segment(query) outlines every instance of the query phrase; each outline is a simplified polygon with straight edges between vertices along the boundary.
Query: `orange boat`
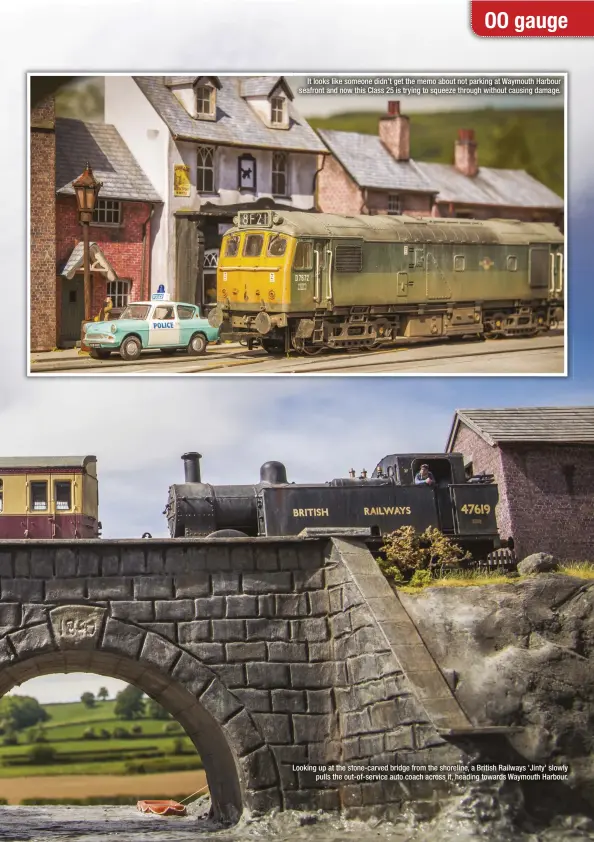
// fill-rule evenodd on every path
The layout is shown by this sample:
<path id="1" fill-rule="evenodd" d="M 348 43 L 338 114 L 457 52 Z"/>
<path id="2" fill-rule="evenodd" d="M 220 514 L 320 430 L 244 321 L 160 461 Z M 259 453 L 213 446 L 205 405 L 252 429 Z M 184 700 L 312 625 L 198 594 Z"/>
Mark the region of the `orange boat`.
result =
<path id="1" fill-rule="evenodd" d="M 173 815 L 182 816 L 186 815 L 186 806 L 173 800 L 141 800 L 137 802 L 137 809 L 143 813 L 153 814 L 161 816 L 169 816 Z"/>

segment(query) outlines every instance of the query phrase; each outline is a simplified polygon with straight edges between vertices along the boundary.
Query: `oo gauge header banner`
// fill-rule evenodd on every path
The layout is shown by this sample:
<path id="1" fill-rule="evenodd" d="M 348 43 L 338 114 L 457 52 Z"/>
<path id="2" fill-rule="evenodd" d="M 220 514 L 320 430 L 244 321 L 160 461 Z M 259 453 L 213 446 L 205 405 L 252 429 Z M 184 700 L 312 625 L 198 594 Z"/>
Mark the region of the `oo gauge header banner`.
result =
<path id="1" fill-rule="evenodd" d="M 471 0 L 471 29 L 476 35 L 490 37 L 594 37 L 594 0 Z"/>

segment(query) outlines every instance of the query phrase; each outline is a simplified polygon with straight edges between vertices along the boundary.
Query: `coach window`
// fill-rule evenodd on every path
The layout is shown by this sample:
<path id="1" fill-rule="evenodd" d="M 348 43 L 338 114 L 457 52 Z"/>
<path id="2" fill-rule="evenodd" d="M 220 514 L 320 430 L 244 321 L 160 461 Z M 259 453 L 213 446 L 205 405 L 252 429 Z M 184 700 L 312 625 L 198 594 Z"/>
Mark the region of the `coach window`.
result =
<path id="1" fill-rule="evenodd" d="M 72 485 L 70 481 L 56 481 L 54 487 L 55 503 L 56 511 L 69 511 L 72 507 Z"/>
<path id="2" fill-rule="evenodd" d="M 30 502 L 29 511 L 46 511 L 48 508 L 48 485 L 47 481 L 34 481 L 30 483 Z"/>
<path id="3" fill-rule="evenodd" d="M 508 255 L 507 260 L 507 267 L 508 271 L 517 271 L 518 265 L 518 261 L 517 257 L 512 255 Z"/>
<path id="4" fill-rule="evenodd" d="M 272 234 L 270 237 L 268 247 L 268 256 L 282 256 L 286 253 L 287 240 L 284 236 L 277 234 Z"/>
<path id="5" fill-rule="evenodd" d="M 238 255 L 239 249 L 239 235 L 232 235 L 227 238 L 225 249 L 225 257 L 234 257 Z"/>
<path id="6" fill-rule="evenodd" d="M 311 242 L 302 241 L 297 243 L 293 264 L 293 268 L 296 270 L 311 270 L 313 263 L 313 247 Z"/>
<path id="7" fill-rule="evenodd" d="M 243 251 L 243 256 L 255 258 L 260 256 L 262 251 L 264 236 L 259 234 L 246 235 Z"/>

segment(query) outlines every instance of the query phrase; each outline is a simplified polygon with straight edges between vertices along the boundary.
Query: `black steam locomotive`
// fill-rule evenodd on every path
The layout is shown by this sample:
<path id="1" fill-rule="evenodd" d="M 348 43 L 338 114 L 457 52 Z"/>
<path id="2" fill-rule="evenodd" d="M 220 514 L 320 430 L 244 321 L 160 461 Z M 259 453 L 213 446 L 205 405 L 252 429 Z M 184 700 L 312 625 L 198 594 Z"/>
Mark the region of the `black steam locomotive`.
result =
<path id="1" fill-rule="evenodd" d="M 436 527 L 480 559 L 501 546 L 513 546 L 513 541 L 502 541 L 498 534 L 495 513 L 498 497 L 498 489 L 491 474 L 467 477 L 462 454 L 418 454 L 390 455 L 381 460 L 369 479 L 364 471 L 358 479 L 352 470 L 349 478 L 339 478 L 323 484 L 297 484 L 288 482 L 285 466 L 281 462 L 267 461 L 260 470 L 260 483 L 252 485 L 231 485 L 213 486 L 200 480 L 200 453 L 184 453 L 185 483 L 171 486 L 166 511 L 171 537 L 198 537 L 283 536 L 358 533 L 376 540 L 402 526 L 411 525 L 420 533 L 428 527 Z M 415 485 L 415 477 L 423 464 L 427 465 L 435 480 L 435 485 Z"/>

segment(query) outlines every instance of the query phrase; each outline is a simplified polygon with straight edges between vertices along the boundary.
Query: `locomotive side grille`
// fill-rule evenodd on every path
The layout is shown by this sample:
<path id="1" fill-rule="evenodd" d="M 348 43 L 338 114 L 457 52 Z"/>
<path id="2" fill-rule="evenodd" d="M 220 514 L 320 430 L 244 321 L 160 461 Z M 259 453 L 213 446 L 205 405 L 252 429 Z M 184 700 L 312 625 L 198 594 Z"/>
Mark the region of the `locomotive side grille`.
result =
<path id="1" fill-rule="evenodd" d="M 362 246 L 338 245 L 336 248 L 335 267 L 337 272 L 352 273 L 357 272 L 361 272 L 362 268 Z"/>

